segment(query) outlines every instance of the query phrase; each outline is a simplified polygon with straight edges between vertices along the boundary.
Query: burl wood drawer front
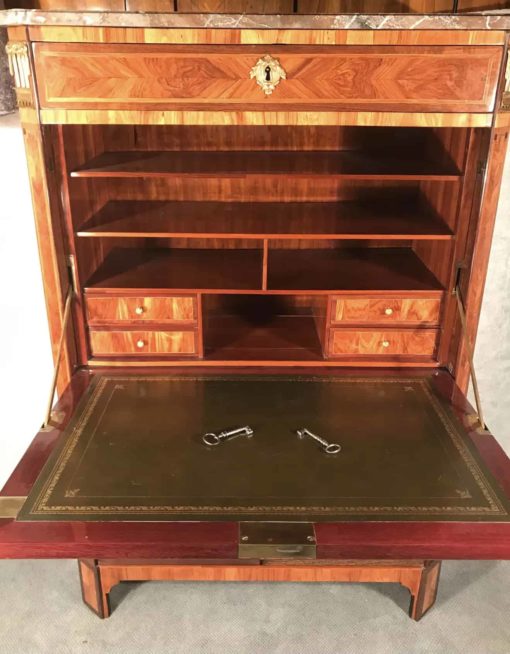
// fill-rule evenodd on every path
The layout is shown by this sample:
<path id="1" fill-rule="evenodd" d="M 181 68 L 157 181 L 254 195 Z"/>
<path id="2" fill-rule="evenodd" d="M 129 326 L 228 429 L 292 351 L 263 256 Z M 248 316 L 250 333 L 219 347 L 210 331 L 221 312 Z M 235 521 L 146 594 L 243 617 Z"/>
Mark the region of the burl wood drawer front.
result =
<path id="1" fill-rule="evenodd" d="M 402 322 L 410 324 L 438 324 L 441 304 L 441 299 L 424 299 L 376 298 L 337 298 L 333 300 L 332 322 L 339 323 L 379 323 L 383 322 L 394 323 Z"/>
<path id="2" fill-rule="evenodd" d="M 68 108 L 111 109 L 188 107 L 207 104 L 227 105 L 240 104 L 274 109 L 278 105 L 320 105 L 343 109 L 473 112 L 489 111 L 493 108 L 502 49 L 496 46 L 375 46 L 367 47 L 345 46 L 190 46 L 38 43 L 34 48 L 40 104 L 42 108 Z M 268 95 L 250 74 L 260 59 L 268 55 L 276 59 L 282 70 L 272 70 L 270 79 L 279 81 Z"/>
<path id="3" fill-rule="evenodd" d="M 197 353 L 195 331 L 109 331 L 93 330 L 89 333 L 92 355 L 191 355 Z"/>
<path id="4" fill-rule="evenodd" d="M 86 298 L 86 303 L 88 320 L 90 324 L 122 321 L 175 322 L 192 323 L 196 321 L 196 297 L 130 297 L 126 298 L 116 297 Z"/>
<path id="5" fill-rule="evenodd" d="M 380 355 L 423 356 L 432 357 L 435 353 L 437 337 L 437 330 L 392 330 L 384 331 L 362 330 L 356 331 L 352 330 L 332 329 L 330 335 L 330 356 L 357 355 Z"/>

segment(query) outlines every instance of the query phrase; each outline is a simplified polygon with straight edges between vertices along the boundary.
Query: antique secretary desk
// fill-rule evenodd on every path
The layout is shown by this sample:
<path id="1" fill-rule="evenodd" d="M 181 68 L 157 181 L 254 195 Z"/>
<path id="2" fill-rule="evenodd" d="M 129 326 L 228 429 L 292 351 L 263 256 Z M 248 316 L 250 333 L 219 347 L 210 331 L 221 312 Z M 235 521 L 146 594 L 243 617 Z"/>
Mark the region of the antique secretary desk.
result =
<path id="1" fill-rule="evenodd" d="M 507 50 L 510 14 L 453 14 L 448 1 L 387 2 L 385 11 L 420 11 L 391 15 L 341 15 L 359 5 L 372 12 L 375 4 L 281 0 L 230 3 L 235 14 L 212 14 L 230 4 L 191 0 L 111 0 L 108 12 L 74 12 L 79 3 L 41 3 L 41 10 L 11 9 L 0 13 L 0 22 L 8 26 L 7 52 L 23 126 L 60 399 L 0 494 L 0 557 L 77 557 L 84 600 L 101 618 L 110 614 L 110 588 L 125 579 L 195 579 L 243 581 L 398 581 L 411 590 L 411 616 L 417 619 L 434 603 L 441 559 L 510 559 L 510 460 L 465 398 L 510 124 L 510 95 Z"/>

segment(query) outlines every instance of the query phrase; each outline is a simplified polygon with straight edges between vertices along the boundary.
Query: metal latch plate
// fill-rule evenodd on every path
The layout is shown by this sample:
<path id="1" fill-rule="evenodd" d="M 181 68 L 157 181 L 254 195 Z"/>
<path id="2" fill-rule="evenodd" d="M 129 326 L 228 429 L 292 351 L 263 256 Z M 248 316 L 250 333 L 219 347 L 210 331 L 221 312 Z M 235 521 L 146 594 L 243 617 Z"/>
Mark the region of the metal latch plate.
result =
<path id="1" fill-rule="evenodd" d="M 259 522 L 240 522 L 239 558 L 247 559 L 316 559 L 316 543 L 314 527 L 311 523 Z"/>

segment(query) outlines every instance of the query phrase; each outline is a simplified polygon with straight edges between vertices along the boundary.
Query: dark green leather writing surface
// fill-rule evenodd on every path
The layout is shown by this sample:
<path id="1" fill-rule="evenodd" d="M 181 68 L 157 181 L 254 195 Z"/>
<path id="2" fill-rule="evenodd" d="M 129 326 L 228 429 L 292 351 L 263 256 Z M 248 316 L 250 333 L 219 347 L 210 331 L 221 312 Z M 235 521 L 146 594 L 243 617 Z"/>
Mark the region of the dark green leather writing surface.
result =
<path id="1" fill-rule="evenodd" d="M 81 403 L 60 444 L 44 468 L 18 518 L 22 520 L 370 520 L 509 520 L 508 501 L 477 456 L 446 402 L 438 397 L 426 379 L 241 376 L 197 377 L 98 375 Z M 239 437 L 212 448 L 202 443 L 202 434 L 247 425 L 256 431 L 252 438 Z M 343 447 L 338 455 L 326 455 L 314 440 L 297 438 L 296 430 L 304 427 Z"/>

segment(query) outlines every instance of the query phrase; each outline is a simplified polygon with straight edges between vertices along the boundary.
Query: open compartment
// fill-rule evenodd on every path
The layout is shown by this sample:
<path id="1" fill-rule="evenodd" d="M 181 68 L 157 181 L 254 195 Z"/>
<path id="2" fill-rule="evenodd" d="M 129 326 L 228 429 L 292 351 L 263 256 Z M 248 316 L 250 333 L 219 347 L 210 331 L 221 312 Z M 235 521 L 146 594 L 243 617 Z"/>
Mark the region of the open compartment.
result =
<path id="1" fill-rule="evenodd" d="M 312 361 L 319 361 L 323 359 L 323 349 L 325 345 L 325 325 L 327 306 L 327 297 L 304 295 L 295 296 L 287 295 L 204 295 L 202 299 L 204 352 L 205 358 L 209 360 Z"/>

